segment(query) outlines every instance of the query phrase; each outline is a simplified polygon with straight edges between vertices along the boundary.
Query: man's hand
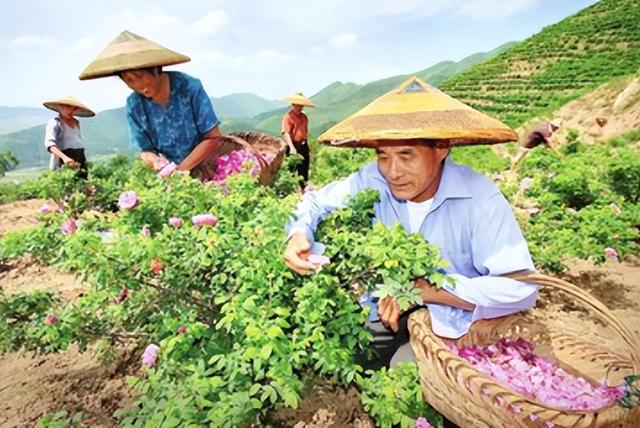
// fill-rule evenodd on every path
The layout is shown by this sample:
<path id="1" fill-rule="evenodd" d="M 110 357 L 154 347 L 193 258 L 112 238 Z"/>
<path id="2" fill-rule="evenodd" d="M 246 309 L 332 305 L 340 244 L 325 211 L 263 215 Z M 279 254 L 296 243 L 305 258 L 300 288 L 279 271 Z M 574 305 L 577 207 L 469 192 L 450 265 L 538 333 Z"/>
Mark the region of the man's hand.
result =
<path id="1" fill-rule="evenodd" d="M 310 253 L 311 245 L 303 232 L 297 232 L 292 235 L 287 244 L 284 254 L 285 263 L 288 268 L 302 275 L 307 275 L 317 272 L 318 266 L 306 260 Z"/>
<path id="2" fill-rule="evenodd" d="M 399 328 L 399 318 L 403 312 L 400 308 L 396 301 L 395 297 L 388 296 L 378 301 L 378 312 L 381 322 L 385 328 L 390 329 L 394 332 L 398 332 Z"/>
<path id="3" fill-rule="evenodd" d="M 74 169 L 78 168 L 80 165 L 80 164 L 71 158 L 67 157 L 63 159 L 64 165 L 67 167 Z"/>

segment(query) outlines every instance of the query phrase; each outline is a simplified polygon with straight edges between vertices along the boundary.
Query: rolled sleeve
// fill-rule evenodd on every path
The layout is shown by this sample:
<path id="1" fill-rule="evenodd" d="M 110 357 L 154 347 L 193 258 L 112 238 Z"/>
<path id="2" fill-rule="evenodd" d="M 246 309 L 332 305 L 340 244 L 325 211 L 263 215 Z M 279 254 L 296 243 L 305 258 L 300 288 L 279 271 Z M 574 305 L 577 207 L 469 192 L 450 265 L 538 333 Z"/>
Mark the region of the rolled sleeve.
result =
<path id="1" fill-rule="evenodd" d="M 446 284 L 444 287 L 448 292 L 476 306 L 472 312 L 443 306 L 429 304 L 435 333 L 442 336 L 456 338 L 467 332 L 472 322 L 481 319 L 487 319 L 499 317 L 530 309 L 534 306 L 538 296 L 538 286 L 504 277 L 502 275 L 517 272 L 531 272 L 535 269 L 525 240 L 508 203 L 502 194 L 498 193 L 489 198 L 486 204 L 478 210 L 479 215 L 473 230 L 472 248 L 473 263 L 481 276 L 471 277 L 455 273 L 449 274 L 455 285 Z"/>
<path id="2" fill-rule="evenodd" d="M 44 146 L 47 151 L 49 151 L 49 149 L 57 144 L 58 140 L 56 129 L 58 125 L 58 121 L 54 118 L 48 121 L 45 128 Z"/>
<path id="3" fill-rule="evenodd" d="M 315 243 L 314 235 L 319 223 L 336 209 L 342 208 L 346 207 L 349 197 L 353 196 L 364 189 L 364 181 L 361 176 L 362 169 L 341 180 L 335 181 L 316 191 L 305 193 L 301 201 L 294 212 L 291 220 L 286 224 L 287 239 L 297 232 L 303 232 L 306 236 L 310 243 Z"/>

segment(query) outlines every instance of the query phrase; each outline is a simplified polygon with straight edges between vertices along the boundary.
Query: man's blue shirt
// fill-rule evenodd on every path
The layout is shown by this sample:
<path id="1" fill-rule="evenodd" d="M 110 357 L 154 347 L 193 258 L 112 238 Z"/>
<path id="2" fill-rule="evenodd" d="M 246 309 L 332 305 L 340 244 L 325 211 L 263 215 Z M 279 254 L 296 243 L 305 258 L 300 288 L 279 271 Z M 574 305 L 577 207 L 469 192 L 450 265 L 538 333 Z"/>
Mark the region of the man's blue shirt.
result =
<path id="1" fill-rule="evenodd" d="M 447 286 L 447 290 L 458 297 L 475 305 L 475 310 L 471 312 L 439 304 L 427 304 L 431 315 L 434 331 L 441 336 L 456 338 L 467 332 L 472 322 L 478 319 L 502 316 L 532 307 L 537 297 L 537 287 L 499 276 L 518 271 L 533 271 L 534 267 L 526 243 L 509 204 L 494 184 L 486 177 L 465 166 L 456 164 L 447 158 L 444 163 L 441 181 L 430 208 L 419 230 L 428 242 L 439 247 L 442 258 L 450 264 L 444 271 L 455 281 L 455 287 Z M 315 192 L 306 193 L 294 214 L 296 218 L 287 225 L 288 233 L 303 232 L 312 244 L 318 223 L 336 209 L 346 205 L 346 199 L 367 188 L 379 190 L 381 200 L 375 204 L 375 220 L 389 226 L 400 221 L 406 232 L 410 231 L 409 218 L 406 201 L 396 199 L 378 168 L 376 162 L 372 162 L 346 178 L 332 183 Z"/>

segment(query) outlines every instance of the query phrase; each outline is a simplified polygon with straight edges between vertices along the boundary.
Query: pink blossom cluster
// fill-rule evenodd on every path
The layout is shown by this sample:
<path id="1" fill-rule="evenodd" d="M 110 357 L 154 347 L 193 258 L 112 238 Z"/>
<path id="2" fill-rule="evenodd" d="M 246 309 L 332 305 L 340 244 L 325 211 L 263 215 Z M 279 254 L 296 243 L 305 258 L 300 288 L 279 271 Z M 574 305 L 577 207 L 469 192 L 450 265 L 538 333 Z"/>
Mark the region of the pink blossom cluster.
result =
<path id="1" fill-rule="evenodd" d="M 192 217 L 192 222 L 195 226 L 199 227 L 207 225 L 210 226 L 215 226 L 217 223 L 217 218 L 215 215 L 211 214 L 199 214 L 201 215 L 196 215 Z"/>
<path id="2" fill-rule="evenodd" d="M 308 256 L 307 260 L 312 263 L 315 264 L 322 266 L 326 266 L 326 265 L 330 264 L 330 259 L 327 257 L 323 255 L 312 254 Z"/>
<path id="3" fill-rule="evenodd" d="M 183 221 L 181 218 L 177 217 L 171 217 L 168 221 L 169 225 L 170 225 L 175 228 L 178 228 L 182 226 L 183 222 Z"/>
<path id="4" fill-rule="evenodd" d="M 118 202 L 118 206 L 122 209 L 127 210 L 134 208 L 138 204 L 139 200 L 136 193 L 133 191 L 125 191 L 120 194 Z"/>
<path id="5" fill-rule="evenodd" d="M 557 367 L 548 359 L 534 354 L 534 344 L 522 338 L 502 338 L 497 343 L 481 346 L 471 346 L 459 348 L 452 341 L 449 345 L 450 349 L 459 356 L 484 373 L 508 386 L 524 396 L 535 399 L 549 406 L 570 410 L 596 410 L 608 407 L 621 398 L 624 394 L 624 387 L 611 387 L 604 385 L 593 386 L 582 377 L 576 377 Z M 511 406 L 512 411 L 519 414 L 519 408 Z"/>
<path id="6" fill-rule="evenodd" d="M 76 220 L 73 218 L 69 218 L 61 224 L 61 230 L 64 235 L 69 235 L 75 233 L 78 227 Z"/>
<path id="7" fill-rule="evenodd" d="M 44 215 L 48 214 L 51 212 L 51 208 L 48 204 L 44 204 L 39 208 L 39 212 Z"/>
<path id="8" fill-rule="evenodd" d="M 617 262 L 619 261 L 619 255 L 617 251 L 613 248 L 609 247 L 606 247 L 604 251 L 606 257 L 611 260 Z"/>
<path id="9" fill-rule="evenodd" d="M 215 162 L 215 172 L 211 180 L 220 182 L 226 180 L 228 176 L 238 173 L 243 171 L 247 162 L 249 167 L 249 173 L 255 176 L 260 173 L 260 165 L 256 157 L 260 156 L 266 163 L 270 163 L 273 159 L 274 155 L 267 153 L 253 154 L 244 150 L 237 150 L 218 157 Z"/>
<path id="10" fill-rule="evenodd" d="M 45 324 L 50 325 L 55 325 L 59 320 L 57 316 L 53 315 L 48 315 L 45 320 Z"/>
<path id="11" fill-rule="evenodd" d="M 432 426 L 426 418 L 422 417 L 418 417 L 415 421 L 415 428 L 432 428 Z"/>
<path id="12" fill-rule="evenodd" d="M 148 367 L 152 367 L 156 363 L 159 351 L 160 351 L 160 347 L 155 344 L 149 344 L 146 348 L 141 358 L 141 362 Z"/>
<path id="13" fill-rule="evenodd" d="M 165 178 L 169 176 L 177 169 L 177 165 L 173 162 L 170 162 L 165 165 L 158 171 L 157 176 L 160 178 Z"/>

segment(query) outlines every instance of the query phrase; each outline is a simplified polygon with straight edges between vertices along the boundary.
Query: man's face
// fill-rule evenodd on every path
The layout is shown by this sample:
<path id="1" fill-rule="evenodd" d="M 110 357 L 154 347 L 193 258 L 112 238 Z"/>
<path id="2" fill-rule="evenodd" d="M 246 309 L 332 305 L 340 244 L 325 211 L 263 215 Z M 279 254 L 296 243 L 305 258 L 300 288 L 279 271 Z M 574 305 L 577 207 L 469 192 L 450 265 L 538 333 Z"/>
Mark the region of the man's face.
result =
<path id="1" fill-rule="evenodd" d="M 129 70 L 121 73 L 121 77 L 122 79 L 128 87 L 146 98 L 153 98 L 158 94 L 161 88 L 161 83 L 160 74 L 156 74 L 148 70 Z"/>
<path id="2" fill-rule="evenodd" d="M 376 148 L 378 167 L 381 173 L 385 178 L 393 194 L 397 199 L 415 202 L 422 202 L 434 196 L 439 185 L 443 159 L 447 156 L 449 148 L 436 148 L 423 145 L 384 145 Z"/>
<path id="3" fill-rule="evenodd" d="M 64 117 L 70 118 L 74 115 L 77 109 L 75 106 L 65 105 L 60 105 L 59 109 L 59 113 Z"/>

